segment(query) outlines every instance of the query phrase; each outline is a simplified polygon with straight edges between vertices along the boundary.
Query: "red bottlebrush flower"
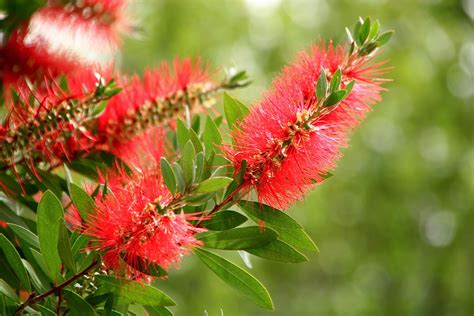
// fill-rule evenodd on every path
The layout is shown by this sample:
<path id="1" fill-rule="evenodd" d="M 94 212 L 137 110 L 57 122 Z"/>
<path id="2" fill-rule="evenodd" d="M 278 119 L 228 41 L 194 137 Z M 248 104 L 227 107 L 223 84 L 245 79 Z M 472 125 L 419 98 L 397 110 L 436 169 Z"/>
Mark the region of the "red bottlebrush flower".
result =
<path id="1" fill-rule="evenodd" d="M 110 100 L 105 111 L 99 119 L 99 134 L 104 143 L 114 145 L 118 142 L 128 141 L 131 137 L 144 131 L 149 127 L 169 123 L 179 115 L 185 112 L 186 103 L 189 107 L 190 111 L 194 111 L 197 104 L 205 104 L 212 101 L 209 94 L 217 88 L 210 80 L 206 67 L 202 67 L 199 58 L 194 62 L 190 59 L 180 60 L 176 59 L 172 66 L 163 62 L 158 69 L 146 71 L 142 81 L 136 75 L 129 79 L 123 78 L 119 79 L 123 88 L 122 92 Z"/>
<path id="2" fill-rule="evenodd" d="M 286 208 L 292 203 L 301 199 L 314 184 L 322 182 L 328 171 L 336 166 L 336 161 L 341 157 L 340 148 L 348 146 L 348 133 L 358 125 L 373 104 L 380 100 L 381 83 L 385 80 L 373 77 L 385 72 L 379 67 L 381 63 L 368 65 L 374 55 L 360 56 L 353 54 L 349 55 L 344 48 L 339 46 L 335 48 L 330 44 L 327 48 L 323 44 L 313 47 L 307 52 L 302 52 L 294 63 L 284 69 L 282 74 L 273 82 L 273 89 L 266 93 L 262 101 L 253 108 L 245 119 L 241 122 L 240 129 L 233 133 L 234 146 L 228 145 L 224 148 L 227 157 L 238 171 L 243 160 L 247 160 L 247 167 L 244 177 L 244 187 L 255 189 L 260 201 L 275 207 Z M 321 74 L 323 68 L 329 80 L 339 68 L 342 74 L 341 87 L 343 88 L 355 79 L 355 84 L 351 93 L 336 107 L 324 107 L 317 99 L 315 95 L 316 84 Z"/>
<path id="3" fill-rule="evenodd" d="M 8 226 L 8 224 L 6 222 L 2 221 L 0 221 L 0 228 L 7 228 Z"/>
<path id="4" fill-rule="evenodd" d="M 200 246 L 201 242 L 193 236 L 198 232 L 205 231 L 205 229 L 195 227 L 187 221 L 201 218 L 195 214 L 175 213 L 171 207 L 167 208 L 172 200 L 172 196 L 164 184 L 157 164 L 161 158 L 162 144 L 161 134 L 147 134 L 133 141 L 139 144 L 134 148 L 121 147 L 119 155 L 132 167 L 132 173 L 128 174 L 124 171 L 119 171 L 110 175 L 107 180 L 109 194 L 97 197 L 95 213 L 90 215 L 83 232 L 93 237 L 94 244 L 93 248 L 103 253 L 104 264 L 115 273 L 131 278 L 143 280 L 149 279 L 143 271 L 143 267 L 157 265 L 165 269 L 178 265 L 183 255 L 188 254 L 193 247 Z M 139 151 L 146 148 L 146 151 Z"/>
<path id="5" fill-rule="evenodd" d="M 0 64 L 4 89 L 7 93 L 11 84 L 15 87 L 23 82 L 26 76 L 32 83 L 41 83 L 46 75 L 54 78 L 63 73 L 70 75 L 85 67 L 101 70 L 110 68 L 119 45 L 118 31 L 125 28 L 126 23 L 122 13 L 126 5 L 126 1 L 107 1 L 89 0 L 72 2 L 64 6 L 52 3 L 33 14 L 31 18 L 10 36 L 5 45 L 0 50 L 1 55 Z"/>

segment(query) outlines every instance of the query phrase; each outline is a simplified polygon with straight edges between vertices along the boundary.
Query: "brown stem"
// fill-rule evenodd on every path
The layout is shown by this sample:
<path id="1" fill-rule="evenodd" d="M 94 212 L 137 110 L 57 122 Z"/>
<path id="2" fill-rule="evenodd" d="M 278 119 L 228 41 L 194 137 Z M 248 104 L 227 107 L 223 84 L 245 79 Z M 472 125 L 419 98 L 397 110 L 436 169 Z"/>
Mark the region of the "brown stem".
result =
<path id="1" fill-rule="evenodd" d="M 58 291 L 58 299 L 56 311 L 56 315 L 59 316 L 61 315 L 61 306 L 63 297 L 62 292 L 62 291 L 60 288 Z"/>
<path id="2" fill-rule="evenodd" d="M 62 298 L 62 289 L 63 289 L 77 280 L 81 277 L 87 274 L 97 265 L 98 261 L 94 260 L 90 265 L 81 272 L 75 275 L 69 279 L 62 283 L 56 286 L 44 293 L 36 296 L 36 293 L 32 292 L 25 302 L 18 307 L 13 315 L 15 316 L 19 316 L 26 307 L 33 305 L 43 300 L 47 297 L 53 294 L 57 293 L 59 297 L 57 311 L 60 311 L 60 307 Z"/>
<path id="3" fill-rule="evenodd" d="M 212 215 L 220 210 L 226 205 L 233 200 L 233 199 L 244 187 L 244 185 L 241 185 L 238 187 L 222 201 L 218 204 L 215 205 L 212 210 L 207 213 L 206 216 L 208 216 Z M 197 227 L 199 227 L 201 222 L 204 220 L 202 219 L 200 219 L 196 224 Z"/>

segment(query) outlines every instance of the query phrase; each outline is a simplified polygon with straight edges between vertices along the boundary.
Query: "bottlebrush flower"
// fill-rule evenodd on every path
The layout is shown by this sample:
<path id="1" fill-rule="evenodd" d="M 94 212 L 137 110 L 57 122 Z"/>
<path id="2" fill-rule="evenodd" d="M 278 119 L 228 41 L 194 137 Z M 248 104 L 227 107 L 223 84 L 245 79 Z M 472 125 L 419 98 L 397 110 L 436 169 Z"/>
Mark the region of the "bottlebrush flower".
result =
<path id="1" fill-rule="evenodd" d="M 341 157 L 340 148 L 348 146 L 348 133 L 359 124 L 372 105 L 381 100 L 380 93 L 383 89 L 380 84 L 385 80 L 375 77 L 386 70 L 379 67 L 381 63 L 370 65 L 374 55 L 347 54 L 345 47 L 321 44 L 312 47 L 309 51 L 300 53 L 296 61 L 284 69 L 282 73 L 273 83 L 273 89 L 266 93 L 262 101 L 254 107 L 233 134 L 234 145 L 227 145 L 224 149 L 226 155 L 238 172 L 243 160 L 247 160 L 247 167 L 244 176 L 244 187 L 255 189 L 261 202 L 280 208 L 286 208 L 292 203 L 301 199 L 314 184 L 322 182 L 328 171 L 336 166 L 336 161 Z M 316 98 L 316 84 L 324 71 L 329 80 L 335 75 L 339 69 L 341 73 L 340 89 L 344 89 L 354 80 L 352 92 L 339 104 L 328 106 L 331 102 Z"/>
<path id="2" fill-rule="evenodd" d="M 201 242 L 194 237 L 196 233 L 206 230 L 195 227 L 187 221 L 201 218 L 195 214 L 176 213 L 172 204 L 173 198 L 163 182 L 158 163 L 162 152 L 162 142 L 161 133 L 155 134 L 150 132 L 137 138 L 133 142 L 137 146 L 128 148 L 122 147 L 119 154 L 133 170 L 130 174 L 120 170 L 108 176 L 107 181 L 108 194 L 104 196 L 97 196 L 95 211 L 85 223 L 84 233 L 92 236 L 94 244 L 93 248 L 103 254 L 104 264 L 111 270 L 120 275 L 135 279 L 148 280 L 146 267 L 157 265 L 165 269 L 178 265 L 183 255 L 188 254 L 193 247 L 200 246 Z"/>
<path id="3" fill-rule="evenodd" d="M 6 43 L 0 50 L 1 55 L 0 64 L 4 89 L 7 93 L 10 86 L 16 87 L 26 76 L 32 83 L 43 82 L 45 75 L 55 78 L 64 72 L 71 76 L 77 70 L 87 67 L 100 71 L 111 68 L 115 54 L 119 46 L 118 32 L 126 28 L 126 19 L 123 14 L 126 5 L 126 1 L 87 0 L 89 1 L 71 1 L 65 6 L 58 4 L 53 1 L 33 14 L 30 19 L 11 34 Z"/>
<path id="4" fill-rule="evenodd" d="M 67 88 L 61 86 L 59 82 L 46 80 L 44 88 L 40 91 L 33 91 L 25 85 L 18 87 L 17 94 L 7 103 L 10 108 L 10 112 L 6 119 L 0 126 L 0 165 L 10 167 L 21 161 L 34 170 L 39 162 L 48 163 L 52 165 L 74 158 L 77 152 L 90 150 L 97 142 L 96 137 L 92 134 L 87 125 L 93 115 L 97 105 L 108 98 L 107 92 L 100 94 L 95 93 L 98 86 L 104 86 L 103 80 L 85 72 L 81 75 L 65 80 Z M 83 90 L 88 85 L 95 88 L 90 91 Z"/>
<path id="5" fill-rule="evenodd" d="M 190 59 L 180 60 L 176 59 L 172 65 L 163 62 L 157 69 L 145 71 L 143 80 L 134 75 L 131 79 L 123 78 L 119 79 L 123 88 L 122 92 L 110 100 L 105 111 L 99 118 L 99 134 L 103 142 L 113 146 L 118 142 L 127 142 L 131 137 L 144 131 L 150 127 L 171 123 L 178 116 L 184 114 L 188 105 L 190 111 L 196 111 L 198 105 L 210 106 L 213 101 L 210 94 L 220 88 L 209 80 L 209 76 L 206 67 L 202 67 L 199 58 L 194 62 Z"/>

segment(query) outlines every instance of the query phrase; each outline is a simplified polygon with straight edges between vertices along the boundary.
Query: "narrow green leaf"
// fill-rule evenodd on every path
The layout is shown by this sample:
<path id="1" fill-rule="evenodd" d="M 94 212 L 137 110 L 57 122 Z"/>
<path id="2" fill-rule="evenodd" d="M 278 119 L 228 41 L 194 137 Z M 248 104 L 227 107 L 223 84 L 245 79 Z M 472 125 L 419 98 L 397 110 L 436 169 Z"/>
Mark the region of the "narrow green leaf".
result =
<path id="1" fill-rule="evenodd" d="M 360 30 L 362 23 L 359 21 L 358 20 L 354 28 L 354 38 L 358 46 L 362 45 L 361 44 L 360 39 L 359 33 L 360 35 Z"/>
<path id="2" fill-rule="evenodd" d="M 378 37 L 376 41 L 379 46 L 382 46 L 386 44 L 391 38 L 394 32 L 393 30 L 390 30 L 383 33 Z"/>
<path id="3" fill-rule="evenodd" d="M 65 299 L 69 308 L 69 314 L 72 316 L 93 316 L 97 315 L 93 307 L 88 303 L 80 296 L 74 292 L 71 291 L 64 288 L 63 293 L 64 299 Z"/>
<path id="4" fill-rule="evenodd" d="M 212 192 L 220 190 L 224 188 L 234 180 L 232 178 L 224 177 L 213 177 L 215 178 L 210 178 L 201 182 L 198 186 L 195 191 L 197 193 L 205 193 Z"/>
<path id="5" fill-rule="evenodd" d="M 14 232 L 15 236 L 29 245 L 35 247 L 33 248 L 39 249 L 39 240 L 37 236 L 34 233 L 27 229 L 21 226 L 14 224 L 9 223 L 8 226 Z"/>
<path id="6" fill-rule="evenodd" d="M 205 164 L 205 157 L 203 152 L 199 152 L 196 156 L 196 163 L 195 178 L 195 182 L 199 182 L 201 180 Z"/>
<path id="7" fill-rule="evenodd" d="M 205 247 L 217 249 L 234 250 L 241 250 L 258 248 L 266 245 L 277 239 L 278 235 L 273 229 L 267 227 L 263 228 L 256 226 L 252 226 L 250 227 L 237 228 L 216 232 L 205 232 L 197 235 L 197 238 L 203 242 Z"/>
<path id="8" fill-rule="evenodd" d="M 334 91 L 338 90 L 341 82 L 341 70 L 339 69 L 337 69 L 335 73 L 334 73 L 330 82 L 330 89 L 331 95 Z"/>
<path id="9" fill-rule="evenodd" d="M 380 26 L 380 23 L 378 19 L 373 23 L 372 23 L 370 27 L 370 31 L 368 37 L 369 40 L 375 39 L 378 34 Z"/>
<path id="10" fill-rule="evenodd" d="M 327 89 L 327 79 L 325 71 L 323 67 L 321 67 L 320 70 L 320 76 L 317 83 L 316 88 L 316 96 L 318 100 L 318 101 L 323 99 L 326 95 Z"/>
<path id="11" fill-rule="evenodd" d="M 190 140 L 192 143 L 195 149 L 195 152 L 198 153 L 202 152 L 204 149 L 204 148 L 200 140 L 199 141 L 199 137 L 194 130 L 190 129 Z"/>
<path id="12" fill-rule="evenodd" d="M 186 185 L 192 184 L 194 180 L 195 172 L 194 166 L 195 156 L 196 154 L 195 149 L 191 141 L 188 141 L 184 146 L 183 150 L 182 151 L 182 156 L 180 162 L 183 172 Z"/>
<path id="13" fill-rule="evenodd" d="M 173 313 L 165 307 L 164 307 L 145 306 L 144 307 L 150 316 L 173 316 Z"/>
<path id="14" fill-rule="evenodd" d="M 194 251 L 198 258 L 212 271 L 225 282 L 230 286 L 251 300 L 256 304 L 266 309 L 270 310 L 274 309 L 273 303 L 269 293 L 262 283 L 250 274 L 236 265 L 216 254 L 202 249 L 196 248 Z"/>
<path id="15" fill-rule="evenodd" d="M 172 306 L 177 304 L 167 295 L 158 289 L 150 285 L 144 284 L 142 282 L 132 281 L 121 279 L 117 279 L 112 276 L 104 275 L 99 275 L 95 277 L 104 287 L 118 295 L 118 305 L 134 302 L 138 304 L 153 306 Z"/>
<path id="16" fill-rule="evenodd" d="M 332 106 L 337 104 L 343 100 L 346 96 L 347 95 L 347 91 L 345 90 L 338 90 L 331 93 L 324 102 L 323 105 L 326 107 Z"/>
<path id="17" fill-rule="evenodd" d="M 269 225 L 272 228 L 276 230 L 279 234 L 278 239 L 300 250 L 319 251 L 315 243 L 304 230 L 300 229 L 289 229 L 278 227 L 276 227 Z"/>
<path id="18" fill-rule="evenodd" d="M 209 230 L 218 231 L 222 231 L 237 227 L 247 221 L 247 217 L 237 212 L 233 211 L 220 211 L 215 214 L 210 220 L 206 220 L 202 222 L 202 226 Z"/>
<path id="19" fill-rule="evenodd" d="M 353 88 L 355 84 L 355 80 L 350 81 L 345 87 L 344 90 L 346 90 L 346 96 L 350 96 L 349 95 L 353 89 Z"/>
<path id="20" fill-rule="evenodd" d="M 176 193 L 176 188 L 177 190 L 175 176 L 170 164 L 169 163 L 166 159 L 166 158 L 162 157 L 160 161 L 161 171 L 164 181 L 171 193 Z"/>
<path id="21" fill-rule="evenodd" d="M 248 109 L 240 102 L 235 99 L 226 93 L 224 93 L 224 110 L 225 116 L 230 130 L 231 129 L 232 130 L 235 124 L 240 120 L 248 113 Z"/>
<path id="22" fill-rule="evenodd" d="M 7 297 L 13 300 L 14 301 L 18 301 L 19 299 L 14 289 L 12 289 L 10 285 L 9 285 L 2 279 L 0 279 L 0 293 L 4 294 Z"/>
<path id="23" fill-rule="evenodd" d="M 258 248 L 251 249 L 245 250 L 248 252 L 256 256 L 264 258 L 269 260 L 281 262 L 292 263 L 298 263 L 308 261 L 307 257 L 293 247 L 284 242 L 280 240 L 276 240 L 262 247 Z"/>
<path id="24" fill-rule="evenodd" d="M 65 224 L 64 220 L 60 222 L 59 229 L 59 234 L 58 249 L 60 257 L 62 261 L 67 268 L 73 272 L 76 272 L 76 266 L 75 261 L 73 257 L 69 235 L 68 231 Z"/>
<path id="25" fill-rule="evenodd" d="M 26 270 L 21 258 L 14 245 L 7 239 L 5 235 L 0 234 L 0 247 L 3 251 L 8 263 L 15 274 L 21 282 L 19 286 L 31 293 L 31 286 L 27 271 Z"/>
<path id="26" fill-rule="evenodd" d="M 366 41 L 370 31 L 371 25 L 370 17 L 367 17 L 362 25 L 361 25 L 359 33 L 359 40 L 361 44 L 365 43 L 365 41 Z"/>
<path id="27" fill-rule="evenodd" d="M 286 213 L 279 210 L 271 207 L 267 205 L 256 202 L 241 200 L 238 204 L 239 207 L 257 223 L 262 220 L 265 223 L 270 224 L 274 227 L 279 227 L 289 229 L 302 229 L 302 226 Z"/>
<path id="28" fill-rule="evenodd" d="M 222 143 L 222 137 L 218 128 L 211 117 L 207 116 L 203 134 L 203 141 L 205 145 L 206 154 L 206 158 L 210 158 L 209 157 L 212 151 L 219 152 L 219 149 L 220 150 L 218 146 Z"/>
<path id="29" fill-rule="evenodd" d="M 85 191 L 74 183 L 70 183 L 69 187 L 69 191 L 71 199 L 77 208 L 77 209 L 83 220 L 87 220 L 89 214 L 93 211 L 95 206 L 94 201 Z"/>
<path id="30" fill-rule="evenodd" d="M 31 264 L 27 261 L 23 259 L 22 260 L 23 264 L 28 273 L 30 277 L 31 282 L 36 291 L 40 292 L 45 292 L 50 289 L 50 288 L 49 284 L 43 282 Z"/>
<path id="31" fill-rule="evenodd" d="M 47 271 L 50 277 L 56 282 L 59 278 L 61 261 L 58 249 L 59 239 L 60 225 L 63 220 L 63 210 L 60 202 L 56 196 L 50 191 L 46 191 L 43 196 L 38 206 L 37 213 L 37 229 L 41 253 L 46 264 Z"/>
<path id="32" fill-rule="evenodd" d="M 197 134 L 199 134 L 200 130 L 201 120 L 201 116 L 197 115 L 193 117 L 191 125 L 191 129 Z"/>
<path id="33" fill-rule="evenodd" d="M 177 191 L 183 193 L 185 192 L 186 186 L 183 170 L 179 164 L 178 163 L 174 163 L 173 166 L 173 171 L 175 176 Z"/>
<path id="34" fill-rule="evenodd" d="M 189 138 L 189 131 L 187 128 L 185 124 L 182 120 L 178 119 L 176 122 L 177 125 L 176 132 L 177 141 L 180 148 L 183 148 L 186 143 L 188 142 Z"/>
<path id="35" fill-rule="evenodd" d="M 96 118 L 100 116 L 105 112 L 107 105 L 107 101 L 102 101 L 94 107 L 89 117 L 92 118 Z"/>

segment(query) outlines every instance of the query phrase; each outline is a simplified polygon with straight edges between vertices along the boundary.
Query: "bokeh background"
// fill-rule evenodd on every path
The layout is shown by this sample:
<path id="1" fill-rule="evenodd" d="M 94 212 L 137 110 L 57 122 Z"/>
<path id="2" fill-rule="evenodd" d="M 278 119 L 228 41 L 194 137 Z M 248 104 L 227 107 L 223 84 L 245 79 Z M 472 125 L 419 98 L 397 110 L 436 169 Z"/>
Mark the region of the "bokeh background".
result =
<path id="1" fill-rule="evenodd" d="M 235 67 L 248 70 L 253 82 L 252 86 L 232 94 L 248 103 L 253 104 L 286 62 L 291 61 L 295 53 L 322 38 L 341 42 L 346 40 L 345 26 L 351 27 L 360 15 L 380 19 L 383 28 L 397 30 L 392 42 L 386 47 L 384 56 L 394 68 L 390 75 L 394 79 L 381 104 L 377 105 L 364 124 L 355 132 L 334 176 L 308 196 L 306 200 L 290 210 L 291 215 L 301 221 L 320 248 L 320 253 L 310 253 L 308 262 L 296 265 L 279 264 L 252 257 L 253 273 L 269 288 L 276 306 L 276 312 L 265 312 L 235 292 L 192 257 L 185 258 L 180 270 L 173 271 L 168 281 L 159 281 L 159 285 L 176 299 L 178 306 L 173 309 L 176 315 L 222 315 L 252 315 L 474 315 L 474 1 L 406 0 L 350 0 L 344 1 L 304 0 L 141 0 L 135 9 L 142 22 L 139 37 L 126 39 L 121 62 L 128 72 L 140 72 L 146 67 L 177 56 L 199 56 L 216 67 Z M 242 260 L 237 256 L 231 258 L 243 266 Z"/>

